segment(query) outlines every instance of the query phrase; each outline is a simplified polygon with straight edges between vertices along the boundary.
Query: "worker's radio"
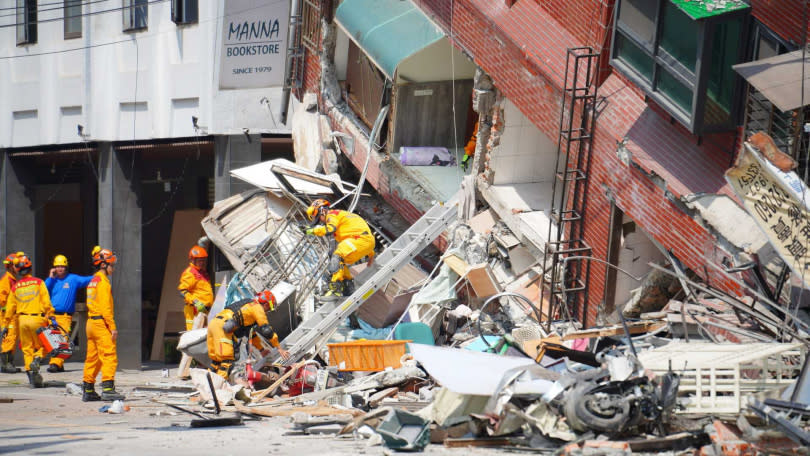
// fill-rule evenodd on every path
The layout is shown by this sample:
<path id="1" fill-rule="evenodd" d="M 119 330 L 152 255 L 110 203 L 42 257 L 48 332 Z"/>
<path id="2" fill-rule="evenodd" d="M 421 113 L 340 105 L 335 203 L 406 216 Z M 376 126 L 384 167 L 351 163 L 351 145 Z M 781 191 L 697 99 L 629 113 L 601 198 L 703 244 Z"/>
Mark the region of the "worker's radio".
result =
<path id="1" fill-rule="evenodd" d="M 65 334 L 59 327 L 49 326 L 40 327 L 36 332 L 38 337 L 43 347 L 43 350 L 47 356 L 65 359 L 69 358 L 72 354 L 73 346 L 68 340 Z"/>

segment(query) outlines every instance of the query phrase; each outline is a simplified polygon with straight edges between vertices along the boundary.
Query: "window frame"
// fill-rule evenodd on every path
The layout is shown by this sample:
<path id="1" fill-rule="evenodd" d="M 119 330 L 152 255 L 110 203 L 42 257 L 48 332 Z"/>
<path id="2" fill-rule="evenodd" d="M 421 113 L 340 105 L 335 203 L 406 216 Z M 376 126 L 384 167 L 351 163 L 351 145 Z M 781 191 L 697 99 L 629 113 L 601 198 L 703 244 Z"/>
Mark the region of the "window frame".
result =
<path id="1" fill-rule="evenodd" d="M 667 0 L 658 0 L 656 5 L 654 23 L 655 28 L 652 43 L 646 43 L 631 29 L 620 22 L 619 17 L 624 0 L 620 0 L 615 4 L 610 54 L 610 65 L 644 91 L 647 96 L 693 133 L 698 134 L 731 130 L 738 124 L 743 109 L 740 100 L 744 87 L 739 76 L 734 77 L 734 95 L 727 124 L 706 126 L 705 122 L 712 54 L 712 42 L 715 30 L 719 23 L 741 19 L 741 34 L 736 58 L 737 62 L 744 61 L 747 46 L 750 16 L 750 8 L 709 18 L 697 20 L 692 19 L 698 27 L 697 45 L 694 72 L 681 63 L 661 46 L 665 3 L 674 8 L 678 7 Z M 636 69 L 619 59 L 618 45 L 620 39 L 626 40 L 645 54 L 653 63 L 652 73 L 649 81 Z M 692 92 L 691 109 L 687 111 L 674 101 L 658 90 L 661 72 L 664 71 Z"/>
<path id="2" fill-rule="evenodd" d="M 302 0 L 301 29 L 301 42 L 308 51 L 318 54 L 319 50 L 321 29 L 321 20 L 324 4 L 324 0 Z"/>
<path id="3" fill-rule="evenodd" d="M 143 31 L 148 29 L 149 9 L 149 0 L 122 0 L 122 23 L 124 32 L 134 32 Z M 141 8 L 144 13 L 144 23 L 141 27 L 137 25 L 137 10 Z"/>
<path id="4" fill-rule="evenodd" d="M 199 0 L 171 0 L 171 20 L 178 26 L 190 25 L 199 23 Z M 187 11 L 191 8 L 191 4 L 193 4 L 193 8 L 195 12 L 193 19 L 188 19 Z"/>
<path id="5" fill-rule="evenodd" d="M 16 25 L 15 30 L 15 38 L 17 46 L 29 45 L 37 43 L 37 0 L 16 0 L 15 5 L 15 21 Z"/>
<path id="6" fill-rule="evenodd" d="M 65 40 L 72 39 L 81 38 L 83 33 L 83 25 L 80 18 L 83 16 L 83 8 L 84 2 L 81 0 L 63 0 L 63 37 Z M 69 16 L 69 8 L 79 6 L 79 31 L 68 31 L 68 17 L 76 17 L 74 16 Z"/>

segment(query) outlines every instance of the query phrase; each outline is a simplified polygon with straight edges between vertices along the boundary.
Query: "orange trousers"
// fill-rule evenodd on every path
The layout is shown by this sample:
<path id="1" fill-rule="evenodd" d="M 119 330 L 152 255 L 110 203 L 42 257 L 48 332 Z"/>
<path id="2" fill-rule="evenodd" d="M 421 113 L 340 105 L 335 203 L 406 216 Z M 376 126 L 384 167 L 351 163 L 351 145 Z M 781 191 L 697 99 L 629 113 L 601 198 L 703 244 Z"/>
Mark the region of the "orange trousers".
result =
<path id="1" fill-rule="evenodd" d="M 17 328 L 19 327 L 19 323 L 15 317 L 9 324 L 8 329 L 6 336 L 2 339 L 1 350 L 3 353 L 8 352 L 13 352 L 18 338 L 18 333 Z"/>
<path id="2" fill-rule="evenodd" d="M 68 340 L 70 339 L 70 333 L 72 321 L 72 315 L 55 315 L 54 317 L 61 328 L 65 331 L 65 335 Z M 63 367 L 65 360 L 61 358 L 53 357 L 49 360 L 49 364 L 53 364 L 58 366 Z"/>
<path id="3" fill-rule="evenodd" d="M 115 376 L 118 362 L 115 342 L 112 339 L 112 334 L 102 319 L 88 319 L 86 331 L 87 339 L 87 352 L 83 374 L 83 381 L 87 383 L 94 383 L 97 376 L 100 370 L 102 374 L 102 381 L 113 381 Z"/>
<path id="4" fill-rule="evenodd" d="M 25 315 L 19 315 L 19 333 L 26 371 L 30 371 L 30 365 L 34 358 L 42 356 L 42 346 L 36 333 L 36 330 L 47 325 L 47 319 L 39 316 Z"/>

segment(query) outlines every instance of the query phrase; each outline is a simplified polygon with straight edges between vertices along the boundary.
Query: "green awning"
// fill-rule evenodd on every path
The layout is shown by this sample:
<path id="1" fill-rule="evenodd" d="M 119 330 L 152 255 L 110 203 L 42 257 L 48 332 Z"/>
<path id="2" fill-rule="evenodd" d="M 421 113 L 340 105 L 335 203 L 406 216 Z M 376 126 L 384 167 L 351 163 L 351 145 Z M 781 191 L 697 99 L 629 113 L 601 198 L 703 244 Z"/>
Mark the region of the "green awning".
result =
<path id="1" fill-rule="evenodd" d="M 720 15 L 749 8 L 751 7 L 741 0 L 704 0 L 700 1 L 694 0 L 671 0 L 669 1 L 683 11 L 694 20 L 698 20 Z"/>
<path id="2" fill-rule="evenodd" d="M 337 23 L 347 34 L 389 78 L 393 79 L 396 68 L 404 59 L 444 37 L 443 33 L 409 0 L 344 0 L 337 9 L 335 19 Z"/>

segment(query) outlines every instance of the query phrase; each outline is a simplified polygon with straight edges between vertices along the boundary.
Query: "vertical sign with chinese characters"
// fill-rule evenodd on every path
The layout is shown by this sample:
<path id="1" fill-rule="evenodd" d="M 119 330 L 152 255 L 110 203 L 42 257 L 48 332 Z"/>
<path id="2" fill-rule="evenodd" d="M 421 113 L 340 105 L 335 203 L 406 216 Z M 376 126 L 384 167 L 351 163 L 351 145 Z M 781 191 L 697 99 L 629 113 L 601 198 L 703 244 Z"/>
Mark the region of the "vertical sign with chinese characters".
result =
<path id="1" fill-rule="evenodd" d="M 287 52 L 287 43 L 290 8 L 289 0 L 228 0 L 225 4 L 221 39 L 219 89 L 234 89 L 275 87 L 284 85 L 284 75 Z"/>
<path id="2" fill-rule="evenodd" d="M 725 176 L 735 192 L 742 200 L 745 208 L 756 221 L 775 249 L 795 274 L 804 280 L 805 273 L 810 279 L 810 256 L 807 252 L 810 248 L 810 211 L 807 206 L 810 201 L 810 192 L 794 172 L 784 173 L 759 155 L 747 142 L 735 166 L 727 171 Z"/>

